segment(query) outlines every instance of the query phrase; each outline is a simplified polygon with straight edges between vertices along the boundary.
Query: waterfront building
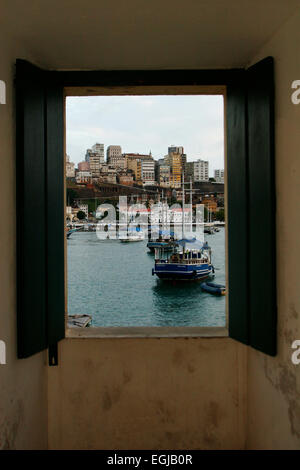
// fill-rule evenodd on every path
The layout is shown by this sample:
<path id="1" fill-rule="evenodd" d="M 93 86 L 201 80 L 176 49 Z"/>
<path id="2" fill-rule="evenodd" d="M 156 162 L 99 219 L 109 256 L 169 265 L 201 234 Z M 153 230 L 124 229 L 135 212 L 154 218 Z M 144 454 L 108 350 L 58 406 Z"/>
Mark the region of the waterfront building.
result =
<path id="1" fill-rule="evenodd" d="M 224 183 L 224 169 L 217 169 L 215 170 L 214 171 L 214 178 L 216 182 L 220 183 Z"/>
<path id="2" fill-rule="evenodd" d="M 186 177 L 188 181 L 191 177 L 193 182 L 209 181 L 209 163 L 210 162 L 199 159 L 197 161 L 189 162 L 186 163 Z"/>

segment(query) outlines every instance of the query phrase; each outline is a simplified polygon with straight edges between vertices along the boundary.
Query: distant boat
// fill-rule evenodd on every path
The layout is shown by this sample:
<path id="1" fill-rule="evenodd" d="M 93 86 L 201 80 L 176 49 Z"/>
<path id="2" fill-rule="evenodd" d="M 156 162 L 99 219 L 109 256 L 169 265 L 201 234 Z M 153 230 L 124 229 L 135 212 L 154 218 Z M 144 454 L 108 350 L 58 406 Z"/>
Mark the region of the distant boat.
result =
<path id="1" fill-rule="evenodd" d="M 68 239 L 69 239 L 72 233 L 76 232 L 77 231 L 79 230 L 77 229 L 70 229 L 66 231 L 67 240 Z"/>
<path id="2" fill-rule="evenodd" d="M 138 242 L 143 241 L 145 237 L 144 232 L 139 229 L 137 228 L 139 227 L 135 227 L 131 228 L 128 228 L 127 230 L 126 237 L 122 238 L 119 237 L 120 242 L 124 243 L 133 242 Z"/>

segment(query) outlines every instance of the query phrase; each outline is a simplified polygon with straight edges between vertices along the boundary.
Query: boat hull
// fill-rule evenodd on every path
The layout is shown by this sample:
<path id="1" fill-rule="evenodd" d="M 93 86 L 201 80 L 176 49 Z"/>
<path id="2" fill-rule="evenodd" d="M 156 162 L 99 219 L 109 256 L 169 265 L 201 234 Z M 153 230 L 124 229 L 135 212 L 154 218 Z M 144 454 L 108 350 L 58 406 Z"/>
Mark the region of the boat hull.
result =
<path id="1" fill-rule="evenodd" d="M 152 271 L 153 275 L 157 275 L 159 279 L 165 280 L 188 281 L 195 281 L 204 280 L 212 276 L 214 272 L 212 264 L 206 264 L 192 265 L 165 263 L 156 263 L 156 264 Z"/>

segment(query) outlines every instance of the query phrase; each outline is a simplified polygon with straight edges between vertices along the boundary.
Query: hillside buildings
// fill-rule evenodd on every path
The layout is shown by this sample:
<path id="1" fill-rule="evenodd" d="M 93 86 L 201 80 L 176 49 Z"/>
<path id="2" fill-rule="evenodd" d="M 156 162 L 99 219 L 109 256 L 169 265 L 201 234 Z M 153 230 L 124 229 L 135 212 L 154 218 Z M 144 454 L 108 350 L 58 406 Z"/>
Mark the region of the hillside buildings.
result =
<path id="1" fill-rule="evenodd" d="M 106 161 L 104 161 L 104 144 L 96 143 L 91 148 L 86 150 L 85 160 L 78 163 L 78 167 L 76 170 L 74 163 L 70 163 L 70 156 L 66 157 L 66 172 L 67 178 L 76 178 L 76 183 L 92 183 L 96 181 L 124 185 L 156 186 L 177 189 L 181 188 L 182 182 L 182 176 L 184 173 L 186 181 L 192 180 L 193 183 L 209 181 L 209 162 L 201 159 L 194 161 L 187 162 L 187 156 L 184 152 L 184 146 L 172 146 L 168 147 L 168 154 L 161 158 L 154 160 L 151 151 L 147 154 L 133 153 L 122 153 L 122 147 L 119 145 L 109 145 L 106 150 Z M 216 182 L 224 183 L 224 170 L 218 168 L 214 173 Z"/>

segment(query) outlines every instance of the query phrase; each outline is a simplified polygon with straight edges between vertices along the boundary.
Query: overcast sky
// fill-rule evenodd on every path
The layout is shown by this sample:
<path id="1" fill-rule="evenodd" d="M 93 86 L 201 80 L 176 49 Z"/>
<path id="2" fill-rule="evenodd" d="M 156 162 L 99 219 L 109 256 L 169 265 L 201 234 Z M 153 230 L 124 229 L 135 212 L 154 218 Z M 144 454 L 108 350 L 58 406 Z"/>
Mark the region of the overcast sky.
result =
<path id="1" fill-rule="evenodd" d="M 87 97 L 68 97 L 66 102 L 67 130 L 67 153 L 70 157 L 70 161 L 77 163 L 84 160 L 86 149 L 91 147 L 96 142 L 103 143 L 106 157 L 106 148 L 110 145 L 120 145 L 123 153 L 136 153 L 147 154 L 151 151 L 155 159 L 161 158 L 167 154 L 169 145 L 183 146 L 189 162 L 200 158 L 209 161 L 209 172 L 212 177 L 214 169 L 224 168 L 223 96 L 189 96 L 109 96 Z"/>

